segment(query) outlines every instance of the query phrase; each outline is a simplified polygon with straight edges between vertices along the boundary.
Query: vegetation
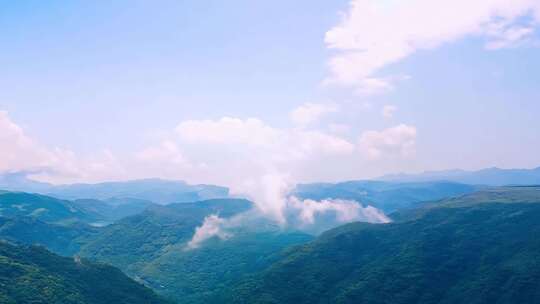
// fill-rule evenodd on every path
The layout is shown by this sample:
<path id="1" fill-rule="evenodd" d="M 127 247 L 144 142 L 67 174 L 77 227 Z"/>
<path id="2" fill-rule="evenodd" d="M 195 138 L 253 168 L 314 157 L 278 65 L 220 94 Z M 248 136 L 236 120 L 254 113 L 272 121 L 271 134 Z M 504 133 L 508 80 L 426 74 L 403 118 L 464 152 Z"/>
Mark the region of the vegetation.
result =
<path id="1" fill-rule="evenodd" d="M 77 222 L 92 222 L 100 220 L 101 217 L 97 214 L 86 212 L 71 202 L 70 201 L 62 200 L 47 196 L 42 195 L 18 192 L 8 192 L 6 193 L 0 193 L 0 216 L 7 217 L 29 217 L 49 223 L 67 224 Z"/>
<path id="2" fill-rule="evenodd" d="M 221 303 L 222 294 L 231 286 L 242 280 L 245 276 L 256 273 L 265 269 L 279 258 L 279 254 L 283 249 L 293 245 L 306 243 L 313 238 L 309 235 L 297 232 L 284 232 L 276 229 L 275 231 L 260 232 L 244 231 L 236 231 L 232 237 L 226 241 L 222 241 L 215 239 L 209 241 L 199 248 L 187 251 L 184 246 L 176 246 L 163 255 L 144 266 L 140 272 L 141 278 L 159 293 L 176 300 L 180 303 Z"/>
<path id="3" fill-rule="evenodd" d="M 138 279 L 162 294 L 175 299 L 180 303 L 205 303 L 214 299 L 219 299 L 223 290 L 241 280 L 244 276 L 264 269 L 277 259 L 276 253 L 289 246 L 304 243 L 312 239 L 309 235 L 296 232 L 287 232 L 263 220 L 252 222 L 247 226 L 231 231 L 232 237 L 226 241 L 211 239 L 200 248 L 189 250 L 187 243 L 192 237 L 196 227 L 200 226 L 207 215 L 218 214 L 225 219 L 250 209 L 253 205 L 246 200 L 226 200 L 212 200 L 195 203 L 186 203 L 153 207 L 140 214 L 127 218 L 105 228 L 82 248 L 81 255 L 117 266 L 133 277 Z"/>
<path id="4" fill-rule="evenodd" d="M 361 223 L 354 223 L 334 229 L 325 233 L 315 241 L 291 250 L 281 259 L 259 275 L 255 275 L 229 291 L 225 301 L 233 303 L 467 303 L 536 303 L 540 302 L 540 200 L 540 189 L 535 187 L 522 188 L 506 188 L 486 191 L 454 200 L 450 200 L 438 207 L 431 206 L 415 219 L 394 224 L 376 225 Z"/>
<path id="5" fill-rule="evenodd" d="M 169 303 L 158 297 L 153 291 L 130 279 L 117 269 L 107 265 L 91 263 L 85 260 L 61 257 L 54 254 L 41 247 L 23 247 L 11 245 L 5 242 L 0 242 L 0 303 L 11 304 L 25 303 L 48 304 L 138 304 L 162 304 Z"/>
<path id="6" fill-rule="evenodd" d="M 404 303 L 527 303 L 540 302 L 540 263 L 540 187 L 507 187 L 487 188 L 471 193 L 460 185 L 446 184 L 420 184 L 396 185 L 374 182 L 361 186 L 369 189 L 367 196 L 407 197 L 411 199 L 390 216 L 396 221 L 391 224 L 352 223 L 326 232 L 316 239 L 306 234 L 287 230 L 263 219 L 249 216 L 253 204 L 247 200 L 221 199 L 164 206 L 150 205 L 143 211 L 104 227 L 93 227 L 78 220 L 89 218 L 88 214 L 103 215 L 112 210 L 110 206 L 128 206 L 130 202 L 63 201 L 41 196 L 34 200 L 24 199 L 55 211 L 43 218 L 26 215 L 32 206 L 21 209 L 9 202 L 2 205 L 15 210 L 10 217 L 0 217 L 0 238 L 24 244 L 40 244 L 59 254 L 81 256 L 118 267 L 137 281 L 180 303 Z M 89 261 L 74 262 L 72 258 L 61 258 L 39 247 L 19 247 L 3 243 L 0 256 L 0 303 L 129 303 L 97 297 L 122 295 L 133 287 L 138 291 L 128 292 L 135 295 L 148 289 L 129 280 L 117 269 Z M 231 237 L 225 241 L 215 238 L 208 240 L 200 248 L 190 249 L 187 244 L 207 216 L 217 214 L 222 218 L 230 218 L 243 213 L 245 218 L 241 225 L 228 227 Z M 443 193 L 458 193 L 463 195 L 427 202 L 411 202 L 422 197 L 439 197 Z M 341 185 L 341 195 L 361 190 L 357 184 Z M 74 218 L 67 216 L 62 206 L 72 207 L 83 215 Z M 16 284 L 4 290 L 8 280 L 15 279 Z M 89 285 L 98 289 L 89 296 Z M 318 192 L 325 195 L 336 189 Z M 82 269 L 90 274 L 75 274 Z M 129 298 L 131 303 L 138 303 L 136 299 Z M 141 303 L 155 303 L 144 299 Z"/>
<path id="7" fill-rule="evenodd" d="M 11 242 L 29 245 L 43 245 L 48 249 L 60 255 L 69 256 L 76 254 L 80 249 L 81 244 L 89 237 L 98 233 L 98 229 L 81 223 L 76 223 L 69 225 L 59 225 L 46 223 L 34 218 L 26 217 L 20 217 L 10 218 L 0 217 L 0 238 Z"/>
<path id="8" fill-rule="evenodd" d="M 252 205 L 249 201 L 241 200 L 225 199 L 221 200 L 211 200 L 202 202 L 173 204 L 166 206 L 154 206 L 139 214 L 122 219 L 116 223 L 103 228 L 100 233 L 90 240 L 81 248 L 81 255 L 112 264 L 132 275 L 136 274 L 141 267 L 164 254 L 175 245 L 185 245 L 192 237 L 196 227 L 200 226 L 203 222 L 205 217 L 212 214 L 219 214 L 223 217 L 228 217 L 250 209 Z"/>

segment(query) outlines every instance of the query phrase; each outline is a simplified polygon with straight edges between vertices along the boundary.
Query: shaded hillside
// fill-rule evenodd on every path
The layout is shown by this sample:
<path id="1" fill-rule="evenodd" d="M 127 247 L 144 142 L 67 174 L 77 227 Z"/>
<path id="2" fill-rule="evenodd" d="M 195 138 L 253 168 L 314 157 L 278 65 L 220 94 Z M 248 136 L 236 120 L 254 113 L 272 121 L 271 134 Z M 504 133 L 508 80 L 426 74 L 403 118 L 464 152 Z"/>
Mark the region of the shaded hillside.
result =
<path id="1" fill-rule="evenodd" d="M 180 244 L 185 245 L 193 236 L 196 227 L 202 225 L 205 217 L 214 214 L 218 214 L 222 217 L 228 217 L 249 210 L 252 206 L 251 202 L 244 200 L 223 199 L 225 200 L 214 200 L 192 203 L 173 204 L 166 206 L 157 206 L 150 208 L 139 214 L 121 220 L 116 223 L 103 228 L 100 233 L 82 248 L 81 254 L 97 260 L 106 262 L 119 267 L 130 274 L 134 274 L 145 264 L 166 253 L 170 247 Z"/>
<path id="2" fill-rule="evenodd" d="M 172 246 L 166 253 L 147 264 L 138 272 L 141 279 L 158 292 L 183 304 L 191 304 L 222 303 L 222 294 L 228 290 L 229 286 L 237 283 L 247 276 L 260 272 L 279 259 L 281 251 L 290 246 L 306 243 L 314 238 L 312 236 L 299 232 L 282 231 L 278 228 L 256 231 L 249 229 L 236 230 L 228 240 L 211 239 L 198 249 L 186 250 L 184 245 Z"/>
<path id="3" fill-rule="evenodd" d="M 32 245 L 36 244 L 45 246 L 48 249 L 60 255 L 69 256 L 77 253 L 80 249 L 81 244 L 89 237 L 98 233 L 98 229 L 84 224 L 78 223 L 67 225 L 56 225 L 43 222 L 34 218 L 24 217 L 20 217 L 10 218 L 0 217 L 0 238 L 9 241 L 28 245 Z"/>
<path id="4" fill-rule="evenodd" d="M 232 303 L 478 303 L 540 303 L 540 198 L 540 188 L 506 188 L 493 192 L 481 192 L 470 196 L 478 200 L 463 199 L 459 202 L 449 203 L 442 207 L 429 208 L 415 220 L 393 224 L 376 225 L 361 223 L 350 224 L 328 231 L 312 243 L 293 249 L 283 258 L 261 274 L 253 277 L 230 291 L 227 300 Z"/>
<path id="5" fill-rule="evenodd" d="M 108 304 L 112 303 L 119 304 L 163 304 L 168 303 L 156 295 L 153 291 L 130 279 L 117 269 L 103 264 L 97 264 L 82 260 L 60 257 L 40 247 L 23 247 L 11 245 L 0 241 L 0 303 L 11 304 L 27 303 L 46 304 Z"/>
<path id="6" fill-rule="evenodd" d="M 180 303 L 207 303 L 212 300 L 219 300 L 225 288 L 240 281 L 244 276 L 264 269 L 277 259 L 277 253 L 291 245 L 302 244 L 314 238 L 304 233 L 283 230 L 275 224 L 263 219 L 246 219 L 241 226 L 231 228 L 227 232 L 228 240 L 212 238 L 197 248 L 188 248 L 187 244 L 192 237 L 196 228 L 202 225 L 206 216 L 217 214 L 222 218 L 228 218 L 252 209 L 252 203 L 245 200 L 226 199 L 152 207 L 140 214 L 121 220 L 115 224 L 102 228 L 102 232 L 89 241 L 81 250 L 81 255 L 117 266 L 133 277 L 137 278 L 153 288 L 159 293 L 175 299 Z"/>

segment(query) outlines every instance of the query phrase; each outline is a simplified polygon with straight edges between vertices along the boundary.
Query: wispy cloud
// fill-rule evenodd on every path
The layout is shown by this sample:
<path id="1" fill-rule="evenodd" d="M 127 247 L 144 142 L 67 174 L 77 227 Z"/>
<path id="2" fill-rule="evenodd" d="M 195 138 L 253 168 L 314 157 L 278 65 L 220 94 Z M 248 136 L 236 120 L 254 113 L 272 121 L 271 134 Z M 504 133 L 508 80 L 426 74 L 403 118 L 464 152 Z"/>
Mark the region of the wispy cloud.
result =
<path id="1" fill-rule="evenodd" d="M 379 131 L 372 130 L 363 132 L 359 140 L 359 147 L 361 152 L 370 159 L 374 160 L 387 157 L 400 156 L 406 157 L 414 154 L 415 150 L 417 131 L 415 127 L 402 124 Z"/>
<path id="2" fill-rule="evenodd" d="M 388 90 L 393 87 L 392 76 L 381 76 L 377 74 L 386 66 L 398 62 L 422 49 L 432 49 L 468 36 L 480 36 L 488 38 L 486 48 L 493 49 L 514 46 L 527 37 L 540 22 L 540 3 L 536 0 L 519 0 L 515 1 L 499 0 L 477 0 L 473 1 L 461 0 L 448 1 L 436 0 L 382 1 L 376 0 L 352 0 L 340 23 L 326 33 L 325 41 L 328 47 L 338 52 L 329 62 L 330 74 L 325 83 L 352 87 L 361 92 L 372 93 Z M 531 20 L 527 26 L 519 25 L 523 17 L 527 17 Z"/>

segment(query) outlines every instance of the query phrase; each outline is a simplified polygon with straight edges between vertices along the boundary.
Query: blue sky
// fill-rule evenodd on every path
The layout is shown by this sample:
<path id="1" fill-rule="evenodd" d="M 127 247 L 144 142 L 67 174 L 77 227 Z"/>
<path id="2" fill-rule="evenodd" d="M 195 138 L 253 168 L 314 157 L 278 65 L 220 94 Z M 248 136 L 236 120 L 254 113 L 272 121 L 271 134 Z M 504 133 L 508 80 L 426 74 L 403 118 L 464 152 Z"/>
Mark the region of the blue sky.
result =
<path id="1" fill-rule="evenodd" d="M 538 28 L 540 5 L 535 0 L 521 0 L 512 5 L 496 0 L 480 0 L 475 5 L 462 1 L 439 1 L 438 7 L 459 10 L 470 9 L 470 16 L 447 17 L 424 0 L 409 0 L 410 11 L 391 0 L 312 1 L 27 1 L 0 1 L 0 111 L 6 111 L 3 123 L 7 155 L 0 165 L 2 171 L 46 169 L 42 179 L 63 182 L 135 178 L 152 176 L 229 183 L 231 174 L 216 176 L 215 172 L 247 172 L 235 184 L 272 172 L 283 173 L 295 181 L 366 178 L 388 173 L 456 168 L 475 169 L 486 167 L 535 167 L 540 165 L 540 37 Z M 291 120 L 291 112 L 303 106 L 309 123 Z M 342 67 L 331 64 L 335 57 L 345 63 Z M 19 147 L 8 140 L 30 142 Z M 383 107 L 395 109 L 384 118 Z"/>
<path id="2" fill-rule="evenodd" d="M 324 76 L 326 53 L 323 40 L 325 30 L 338 20 L 337 11 L 340 7 L 337 2 L 330 5 L 323 3 L 314 5 L 308 1 L 289 1 L 254 5 L 252 1 L 157 1 L 118 1 L 112 6 L 106 2 L 94 1 L 90 4 L 58 2 L 51 6 L 35 1 L 25 5 L 3 4 L 1 19 L 2 97 L 2 105 L 18 123 L 23 124 L 39 138 L 58 145 L 73 144 L 73 148 L 91 149 L 129 144 L 118 139 L 131 135 L 137 137 L 146 130 L 154 128 L 172 128 L 182 119 L 193 118 L 220 117 L 224 115 L 243 116 L 262 116 L 278 123 L 284 123 L 286 113 L 293 106 L 318 97 L 319 83 Z M 81 135 L 91 139 L 87 146 L 81 139 Z M 78 130 L 65 128 L 65 124 L 76 125 Z M 101 138 L 106 129 L 110 139 Z M 126 123 L 118 124 L 119 118 Z"/>

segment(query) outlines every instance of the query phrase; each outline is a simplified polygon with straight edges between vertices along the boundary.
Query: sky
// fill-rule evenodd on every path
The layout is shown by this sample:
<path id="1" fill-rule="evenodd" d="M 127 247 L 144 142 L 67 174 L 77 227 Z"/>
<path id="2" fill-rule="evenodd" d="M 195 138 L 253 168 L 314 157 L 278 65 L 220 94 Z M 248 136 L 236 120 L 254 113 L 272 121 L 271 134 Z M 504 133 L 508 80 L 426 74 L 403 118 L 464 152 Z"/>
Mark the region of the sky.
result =
<path id="1" fill-rule="evenodd" d="M 241 192 L 260 193 L 266 200 L 296 182 L 331 181 L 372 178 L 391 173 L 461 168 L 471 170 L 489 167 L 532 168 L 540 165 L 540 0 L 516 0 L 436 1 L 432 0 L 240 1 L 136 1 L 0 1 L 0 172 L 29 171 L 35 179 L 56 183 L 89 182 L 157 177 L 231 186 Z"/>

